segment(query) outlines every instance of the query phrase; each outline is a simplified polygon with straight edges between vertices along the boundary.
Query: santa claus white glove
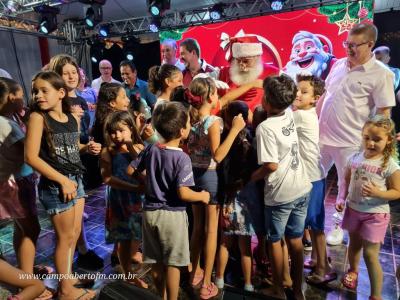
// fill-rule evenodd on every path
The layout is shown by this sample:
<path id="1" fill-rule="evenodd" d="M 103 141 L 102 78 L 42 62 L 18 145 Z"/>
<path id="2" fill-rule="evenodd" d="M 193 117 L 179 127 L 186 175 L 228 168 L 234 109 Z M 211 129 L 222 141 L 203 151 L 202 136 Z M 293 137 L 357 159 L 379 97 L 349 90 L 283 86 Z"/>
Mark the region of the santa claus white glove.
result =
<path id="1" fill-rule="evenodd" d="M 200 73 L 193 77 L 195 78 L 192 79 L 201 78 L 209 78 L 213 79 L 214 82 L 218 90 L 219 89 L 229 89 L 229 85 L 223 81 L 217 80 L 213 75 L 215 74 L 211 73 Z"/>

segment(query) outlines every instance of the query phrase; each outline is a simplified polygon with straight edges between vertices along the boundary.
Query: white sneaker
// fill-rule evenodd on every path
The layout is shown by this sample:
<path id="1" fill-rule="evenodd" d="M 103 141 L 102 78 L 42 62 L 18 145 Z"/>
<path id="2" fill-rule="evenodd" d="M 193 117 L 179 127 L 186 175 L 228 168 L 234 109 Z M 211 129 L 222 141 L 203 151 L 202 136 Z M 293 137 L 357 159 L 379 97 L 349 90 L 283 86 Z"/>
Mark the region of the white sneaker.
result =
<path id="1" fill-rule="evenodd" d="M 328 233 L 327 238 L 326 236 L 326 241 L 328 245 L 334 246 L 342 244 L 344 235 L 344 232 L 342 228 L 338 225 L 336 225 L 334 229 Z"/>
<path id="2" fill-rule="evenodd" d="M 218 288 L 219 289 L 223 289 L 224 287 L 224 279 L 222 278 L 215 278 L 214 284 L 215 282 L 215 284 Z"/>
<path id="3" fill-rule="evenodd" d="M 254 292 L 254 286 L 252 284 L 248 285 L 246 285 L 248 284 L 244 285 L 244 290 L 250 292 Z"/>

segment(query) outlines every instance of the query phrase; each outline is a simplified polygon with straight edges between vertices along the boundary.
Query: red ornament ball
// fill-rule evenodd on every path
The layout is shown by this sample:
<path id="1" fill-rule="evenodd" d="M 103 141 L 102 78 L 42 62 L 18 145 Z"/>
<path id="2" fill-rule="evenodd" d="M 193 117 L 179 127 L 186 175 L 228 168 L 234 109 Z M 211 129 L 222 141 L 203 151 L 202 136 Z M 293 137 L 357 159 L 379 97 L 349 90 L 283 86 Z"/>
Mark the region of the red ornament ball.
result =
<path id="1" fill-rule="evenodd" d="M 367 17 L 369 12 L 367 8 L 364 7 L 362 8 L 358 11 L 358 16 L 359 18 L 363 18 Z"/>

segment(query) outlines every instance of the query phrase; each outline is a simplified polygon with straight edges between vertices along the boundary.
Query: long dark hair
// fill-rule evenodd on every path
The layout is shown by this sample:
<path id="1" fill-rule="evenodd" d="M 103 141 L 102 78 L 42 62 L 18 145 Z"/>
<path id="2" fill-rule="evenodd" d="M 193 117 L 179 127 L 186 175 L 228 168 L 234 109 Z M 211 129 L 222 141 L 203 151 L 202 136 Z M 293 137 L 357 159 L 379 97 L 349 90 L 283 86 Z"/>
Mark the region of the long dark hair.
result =
<path id="1" fill-rule="evenodd" d="M 62 109 L 63 113 L 70 113 L 71 109 L 70 103 L 69 103 L 67 95 L 67 88 L 65 83 L 61 76 L 55 72 L 51 71 L 43 71 L 38 73 L 33 77 L 32 82 L 32 88 L 35 81 L 40 79 L 45 81 L 49 83 L 53 88 L 57 90 L 64 89 L 65 95 L 62 101 Z M 37 104 L 34 100 L 33 93 L 33 88 L 32 91 L 32 98 L 29 106 L 31 112 L 36 112 L 42 115 L 44 122 L 44 136 L 49 148 L 51 156 L 55 156 L 55 148 L 54 143 L 52 138 L 53 132 L 49 125 L 45 116 L 46 112 L 40 109 Z"/>
<path id="2" fill-rule="evenodd" d="M 181 72 L 180 69 L 173 65 L 165 64 L 161 66 L 154 66 L 150 68 L 149 72 L 148 87 L 149 91 L 155 94 L 166 91 L 167 86 L 165 80 L 169 78 L 171 78 L 176 74 Z"/>
<path id="3" fill-rule="evenodd" d="M 134 119 L 131 113 L 127 111 L 116 111 L 107 116 L 104 125 L 104 133 L 105 146 L 112 151 L 112 152 L 116 150 L 116 144 L 112 141 L 111 134 L 115 132 L 119 129 L 122 124 L 128 126 L 132 133 L 131 137 L 134 144 L 144 144 L 136 127 Z"/>

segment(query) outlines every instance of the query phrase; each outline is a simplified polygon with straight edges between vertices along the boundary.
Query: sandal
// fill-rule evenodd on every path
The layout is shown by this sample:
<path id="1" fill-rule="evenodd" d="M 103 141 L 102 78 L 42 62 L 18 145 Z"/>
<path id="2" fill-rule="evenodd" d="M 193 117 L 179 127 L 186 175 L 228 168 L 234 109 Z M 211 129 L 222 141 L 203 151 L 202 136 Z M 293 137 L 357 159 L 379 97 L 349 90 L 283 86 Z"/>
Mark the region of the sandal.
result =
<path id="1" fill-rule="evenodd" d="M 202 285 L 202 287 L 200 291 L 200 299 L 209 299 L 215 297 L 218 293 L 218 289 L 216 285 L 212 282 L 211 281 L 210 285 Z"/>
<path id="2" fill-rule="evenodd" d="M 349 270 L 344 276 L 342 280 L 342 282 L 343 286 L 351 290 L 355 290 L 357 289 L 358 279 L 358 272 L 351 271 Z"/>
<path id="3" fill-rule="evenodd" d="M 202 281 L 204 277 L 204 272 L 205 271 L 201 270 L 201 273 L 197 275 L 195 274 L 191 282 L 192 287 L 195 287 L 199 285 Z"/>
<path id="4" fill-rule="evenodd" d="M 331 272 L 329 273 L 328 273 L 323 276 L 319 275 L 314 273 L 308 276 L 306 276 L 306 282 L 309 284 L 316 285 L 316 286 L 320 285 L 324 285 L 328 283 L 337 279 L 337 273 L 335 272 Z"/>

